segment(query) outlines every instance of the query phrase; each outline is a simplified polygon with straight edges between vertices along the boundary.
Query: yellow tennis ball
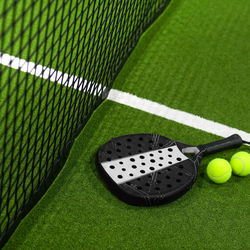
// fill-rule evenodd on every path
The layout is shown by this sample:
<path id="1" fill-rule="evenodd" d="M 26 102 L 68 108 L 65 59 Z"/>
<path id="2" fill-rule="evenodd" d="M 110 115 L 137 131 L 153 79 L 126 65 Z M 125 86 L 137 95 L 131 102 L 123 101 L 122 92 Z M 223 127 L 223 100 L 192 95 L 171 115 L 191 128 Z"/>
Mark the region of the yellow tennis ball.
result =
<path id="1" fill-rule="evenodd" d="M 250 154 L 246 152 L 240 151 L 242 152 L 235 153 L 232 157 L 230 163 L 232 167 L 233 171 L 234 174 L 240 176 L 246 176 L 250 174 Z"/>
<path id="2" fill-rule="evenodd" d="M 224 183 L 229 180 L 232 174 L 232 169 L 230 164 L 227 160 L 219 158 L 213 159 L 215 160 L 210 161 L 207 167 L 207 174 L 210 179 L 214 182 L 219 184 Z"/>

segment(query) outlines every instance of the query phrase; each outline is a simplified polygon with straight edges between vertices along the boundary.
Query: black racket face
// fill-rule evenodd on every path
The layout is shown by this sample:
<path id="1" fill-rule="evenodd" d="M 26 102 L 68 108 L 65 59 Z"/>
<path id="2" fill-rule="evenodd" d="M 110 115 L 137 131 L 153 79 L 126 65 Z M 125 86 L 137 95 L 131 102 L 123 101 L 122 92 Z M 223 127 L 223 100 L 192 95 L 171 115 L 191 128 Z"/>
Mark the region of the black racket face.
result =
<path id="1" fill-rule="evenodd" d="M 140 205 L 145 206 L 158 205 L 170 202 L 178 198 L 187 192 L 192 186 L 196 179 L 199 160 L 190 159 L 182 153 L 182 149 L 190 146 L 156 134 L 136 134 L 123 136 L 112 139 L 101 147 L 97 154 L 97 167 L 101 175 L 111 192 L 115 194 L 120 199 L 132 205 Z"/>

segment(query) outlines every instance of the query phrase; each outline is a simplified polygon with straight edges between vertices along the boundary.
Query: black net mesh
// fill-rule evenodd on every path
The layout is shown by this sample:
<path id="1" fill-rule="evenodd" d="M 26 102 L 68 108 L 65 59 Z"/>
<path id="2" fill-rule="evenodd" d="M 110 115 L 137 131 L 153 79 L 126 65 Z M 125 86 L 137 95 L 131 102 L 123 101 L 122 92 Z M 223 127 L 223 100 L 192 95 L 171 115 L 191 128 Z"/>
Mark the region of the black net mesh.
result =
<path id="1" fill-rule="evenodd" d="M 97 105 L 106 97 L 112 82 L 131 51 L 135 46 L 142 32 L 164 8 L 169 0 L 30 0 L 0 0 L 0 7 L 0 238 L 2 242 L 9 236 L 24 215 L 27 210 L 34 202 L 51 178 L 61 167 L 74 138 L 83 126 Z"/>

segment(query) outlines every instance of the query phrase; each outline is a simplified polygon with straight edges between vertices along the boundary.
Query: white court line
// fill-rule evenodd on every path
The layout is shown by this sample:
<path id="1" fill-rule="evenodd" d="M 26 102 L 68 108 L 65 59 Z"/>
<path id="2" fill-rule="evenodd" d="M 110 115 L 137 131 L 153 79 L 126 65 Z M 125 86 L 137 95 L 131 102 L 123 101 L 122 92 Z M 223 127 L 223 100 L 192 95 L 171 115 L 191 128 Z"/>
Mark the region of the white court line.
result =
<path id="1" fill-rule="evenodd" d="M 250 141 L 250 134 L 244 131 L 221 124 L 186 112 L 168 107 L 162 104 L 138 97 L 134 95 L 120 91 L 115 89 L 111 89 L 107 98 L 108 99 L 118 103 L 123 104 L 130 107 L 141 110 L 154 115 L 188 126 L 194 128 L 216 135 L 223 137 L 227 137 L 233 134 L 237 134 L 241 136 L 242 139 L 246 141 Z"/>
<path id="2" fill-rule="evenodd" d="M 41 78 L 50 80 L 51 82 L 55 82 L 62 85 L 70 87 L 72 87 L 78 90 L 82 90 L 85 92 L 92 92 L 93 87 L 94 89 L 94 95 L 99 94 L 103 86 L 101 85 L 94 84 L 91 82 L 78 77 L 74 75 L 70 75 L 54 69 L 43 66 L 39 64 L 35 64 L 34 62 L 30 62 L 8 54 L 0 52 L 0 64 L 7 66 L 14 69 L 18 69 L 23 72 L 31 74 Z"/>
<path id="3" fill-rule="evenodd" d="M 233 134 L 239 134 L 243 140 L 250 141 L 250 134 L 244 131 L 221 124 L 186 112 L 168 107 L 162 104 L 138 97 L 134 95 L 114 89 L 111 89 L 107 98 L 107 99 L 145 112 L 182 124 L 194 128 L 201 130 L 208 133 L 223 137 L 227 137 Z M 18 58 L 4 53 L 0 53 L 0 64 L 16 69 L 18 69 L 22 71 L 39 77 L 44 79 L 48 79 L 53 82 L 87 92 L 91 92 L 92 84 L 83 79 L 73 75 L 69 75 L 41 65 L 37 65 L 32 62 L 28 62 L 23 59 Z M 95 93 L 99 93 L 100 88 L 105 88 L 99 83 Z"/>

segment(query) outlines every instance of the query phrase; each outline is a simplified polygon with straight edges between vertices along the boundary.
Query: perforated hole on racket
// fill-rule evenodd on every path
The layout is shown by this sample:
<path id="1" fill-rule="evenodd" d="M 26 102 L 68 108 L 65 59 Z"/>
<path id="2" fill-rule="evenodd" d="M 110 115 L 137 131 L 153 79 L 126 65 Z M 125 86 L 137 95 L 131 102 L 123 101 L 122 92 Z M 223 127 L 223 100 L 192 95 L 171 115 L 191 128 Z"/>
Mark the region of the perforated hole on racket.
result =
<path id="1" fill-rule="evenodd" d="M 98 149 L 96 161 L 98 170 L 110 191 L 120 199 L 130 204 L 135 205 L 148 206 L 164 204 L 175 200 L 190 190 L 197 177 L 197 171 L 203 156 L 221 151 L 227 149 L 241 146 L 243 142 L 239 135 L 233 135 L 227 138 L 207 144 L 196 146 L 190 145 L 155 134 L 136 134 L 132 135 L 126 135 L 112 139 Z"/>

